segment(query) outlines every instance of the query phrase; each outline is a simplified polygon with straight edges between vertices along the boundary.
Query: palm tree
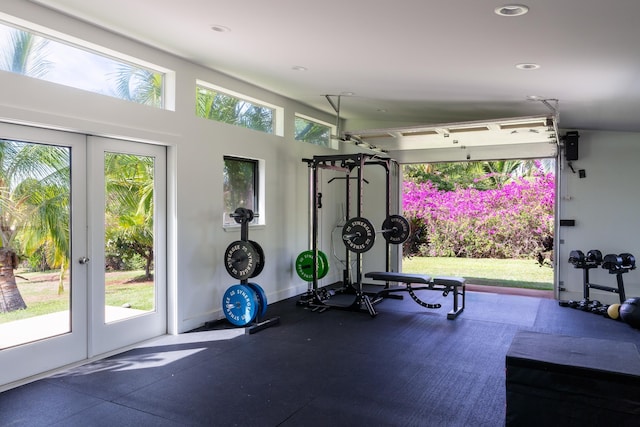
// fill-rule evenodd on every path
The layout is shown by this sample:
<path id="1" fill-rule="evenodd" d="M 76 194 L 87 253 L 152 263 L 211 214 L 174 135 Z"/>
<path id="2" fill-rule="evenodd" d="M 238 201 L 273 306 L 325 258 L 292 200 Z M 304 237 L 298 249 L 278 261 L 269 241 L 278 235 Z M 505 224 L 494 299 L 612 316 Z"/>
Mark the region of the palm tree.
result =
<path id="1" fill-rule="evenodd" d="M 16 286 L 14 270 L 17 266 L 18 255 L 17 240 L 23 241 L 23 250 L 28 253 L 46 247 L 50 249 L 49 265 L 61 269 L 60 278 L 61 284 L 69 256 L 69 152 L 66 148 L 2 140 L 0 144 L 0 236 L 2 243 L 2 274 L 0 281 L 0 312 L 7 312 L 27 307 Z"/>
<path id="2" fill-rule="evenodd" d="M 320 124 L 305 120 L 299 120 L 296 117 L 295 124 L 295 140 L 308 142 L 325 147 L 329 145 L 331 135 L 328 127 Z"/>
<path id="3" fill-rule="evenodd" d="M 114 75 L 116 83 L 115 91 L 117 97 L 123 99 L 142 104 L 158 107 L 162 107 L 163 85 L 163 74 L 127 64 L 121 64 Z"/>
<path id="4" fill-rule="evenodd" d="M 18 233 L 25 230 L 36 231 L 42 236 L 41 230 L 33 224 L 27 226 L 27 220 L 38 218 L 37 212 L 30 212 L 34 206 L 32 196 L 26 189 L 29 183 L 34 184 L 29 178 L 31 172 L 37 172 L 43 163 L 29 157 L 29 153 L 35 155 L 33 147 L 10 141 L 3 141 L 0 145 L 0 234 L 2 245 L 0 261 L 2 272 L 0 279 L 0 312 L 7 312 L 27 308 L 15 282 L 14 270 L 17 266 L 18 258 L 14 244 Z M 52 67 L 52 63 L 46 60 L 48 40 L 25 31 L 14 29 L 9 34 L 9 39 L 3 54 L 0 58 L 0 69 L 42 79 Z M 41 238 L 39 242 L 49 241 L 57 262 L 62 266 L 61 281 L 63 275 L 65 262 L 61 260 L 68 258 L 68 246 L 60 236 L 68 235 L 68 225 L 65 232 L 59 228 L 64 229 L 64 222 L 57 219 L 50 223 L 58 226 L 49 229 L 49 239 Z M 38 178 L 52 177 L 56 170 L 55 165 Z M 32 243 L 36 240 L 26 237 Z M 69 187 L 67 183 L 66 194 Z"/>
<path id="5" fill-rule="evenodd" d="M 447 163 L 438 163 L 407 165 L 404 166 L 403 173 L 407 179 L 418 183 L 430 181 L 441 191 L 454 191 L 457 187 L 466 188 L 472 187 L 477 188 L 484 189 L 485 185 L 479 178 L 483 176 L 482 162 L 449 162 Z"/>
<path id="6" fill-rule="evenodd" d="M 52 63 L 46 60 L 47 53 L 48 40 L 25 31 L 15 29 L 9 33 L 9 41 L 5 44 L 7 47 L 0 59 L 0 69 L 37 78 L 42 78 L 48 73 L 52 66 Z"/>
<path id="7" fill-rule="evenodd" d="M 154 256 L 153 216 L 154 212 L 153 193 L 153 184 L 154 165 L 153 158 L 126 154 L 108 153 L 105 158 L 106 202 L 105 210 L 106 214 L 105 235 L 108 249 L 112 250 L 118 254 L 130 257 L 135 254 L 145 259 L 145 279 L 150 279 Z"/>
<path id="8" fill-rule="evenodd" d="M 273 111 L 266 107 L 255 105 L 241 99 L 230 96 L 223 93 L 199 87 L 197 93 L 196 116 L 244 127 L 269 133 L 273 132 Z"/>
<path id="9" fill-rule="evenodd" d="M 42 253 L 48 266 L 60 270 L 58 289 L 58 294 L 62 294 L 64 290 L 64 278 L 69 259 L 70 235 L 70 204 L 68 154 L 65 149 L 52 148 L 52 151 L 59 151 L 62 157 L 54 163 L 50 163 L 49 166 L 56 165 L 50 176 L 41 180 L 29 179 L 20 184 L 16 191 L 16 196 L 24 198 L 26 209 L 29 213 L 30 220 L 24 227 L 20 236 L 25 254 Z"/>
<path id="10" fill-rule="evenodd" d="M 520 160 L 503 160 L 501 161 L 490 161 L 482 163 L 482 167 L 488 180 L 493 183 L 493 188 L 500 188 L 513 179 L 517 171 L 526 174 L 530 174 L 532 170 L 528 162 Z"/>

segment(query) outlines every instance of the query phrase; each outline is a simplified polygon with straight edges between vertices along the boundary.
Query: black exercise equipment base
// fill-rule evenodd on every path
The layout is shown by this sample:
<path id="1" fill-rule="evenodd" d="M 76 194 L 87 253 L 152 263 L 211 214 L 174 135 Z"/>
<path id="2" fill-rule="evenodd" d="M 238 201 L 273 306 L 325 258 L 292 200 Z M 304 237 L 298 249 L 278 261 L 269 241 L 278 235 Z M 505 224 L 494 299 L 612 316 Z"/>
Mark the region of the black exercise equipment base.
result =
<path id="1" fill-rule="evenodd" d="M 465 290 L 466 279 L 459 277 L 436 277 L 432 278 L 428 275 L 412 274 L 393 272 L 370 272 L 365 274 L 365 277 L 375 280 L 384 281 L 387 285 L 377 294 L 383 298 L 396 292 L 408 292 L 412 299 L 417 303 L 426 308 L 440 308 L 441 304 L 429 304 L 419 299 L 415 292 L 419 290 L 430 290 L 441 291 L 445 297 L 452 292 L 453 300 L 453 309 L 447 313 L 447 319 L 453 320 L 464 310 L 466 297 Z M 390 286 L 388 282 L 394 282 L 405 285 Z"/>
<path id="2" fill-rule="evenodd" d="M 331 308 L 342 310 L 362 312 L 367 313 L 372 317 L 378 315 L 373 305 L 378 303 L 381 299 L 372 299 L 368 294 L 362 293 L 354 292 L 352 288 L 331 288 L 335 293 L 329 298 L 324 298 L 319 295 L 305 297 L 298 302 L 299 305 L 306 305 L 312 308 L 312 311 L 319 312 L 323 312 Z"/>
<path id="3" fill-rule="evenodd" d="M 241 328 L 230 323 L 226 318 L 219 319 L 205 322 L 203 326 L 188 331 L 189 333 L 194 332 L 198 332 L 218 330 L 237 330 Z M 275 316 L 275 317 L 264 320 L 257 319 L 243 327 L 245 331 L 245 335 L 252 334 L 260 331 L 269 327 L 278 325 L 280 322 L 280 316 Z"/>
<path id="4" fill-rule="evenodd" d="M 266 320 L 258 321 L 255 322 L 246 327 L 245 328 L 245 334 L 252 334 L 260 331 L 269 327 L 278 325 L 280 322 L 280 316 L 275 316 L 277 317 L 270 318 Z"/>
<path id="5" fill-rule="evenodd" d="M 453 320 L 465 309 L 465 279 L 460 277 L 439 277 L 431 278 L 430 276 L 389 272 L 373 272 L 365 274 L 365 277 L 386 282 L 386 285 L 362 283 L 361 287 L 362 291 L 358 292 L 353 286 L 344 286 L 340 282 L 321 289 L 317 292 L 307 292 L 299 298 L 297 305 L 311 307 L 312 311 L 321 313 L 331 308 L 369 313 L 373 318 L 378 314 L 373 306 L 386 299 L 404 299 L 398 293 L 407 292 L 415 302 L 426 308 L 434 309 L 441 308 L 441 304 L 433 304 L 422 301 L 414 292 L 422 290 L 431 290 L 440 291 L 445 297 L 451 292 L 453 297 L 453 309 L 447 313 L 447 319 Z M 390 285 L 389 281 L 399 283 L 398 285 Z"/>
<path id="6" fill-rule="evenodd" d="M 587 264 L 587 265 L 580 267 L 575 267 L 583 270 L 583 299 L 590 300 L 590 289 L 595 289 L 618 294 L 621 305 L 626 299 L 626 295 L 624 285 L 623 274 L 628 272 L 630 270 L 625 269 L 615 272 L 610 271 L 610 274 L 616 274 L 616 283 L 617 287 L 606 286 L 590 282 L 590 277 L 589 273 L 590 269 L 595 268 L 596 266 Z"/>

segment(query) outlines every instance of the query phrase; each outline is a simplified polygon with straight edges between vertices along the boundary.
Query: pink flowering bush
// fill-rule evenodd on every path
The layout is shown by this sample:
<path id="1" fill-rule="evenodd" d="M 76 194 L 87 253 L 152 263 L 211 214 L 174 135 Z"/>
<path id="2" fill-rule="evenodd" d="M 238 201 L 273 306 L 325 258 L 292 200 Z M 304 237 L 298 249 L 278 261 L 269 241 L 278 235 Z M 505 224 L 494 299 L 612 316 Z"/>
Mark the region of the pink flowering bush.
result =
<path id="1" fill-rule="evenodd" d="M 429 181 L 419 184 L 408 181 L 404 183 L 403 196 L 404 215 L 412 225 L 413 236 L 404 246 L 408 255 L 483 258 L 535 258 L 539 252 L 546 251 L 545 246 L 553 237 L 555 190 L 554 174 L 538 172 L 531 177 L 516 179 L 496 189 L 484 190 L 469 188 L 452 191 L 440 191 Z"/>

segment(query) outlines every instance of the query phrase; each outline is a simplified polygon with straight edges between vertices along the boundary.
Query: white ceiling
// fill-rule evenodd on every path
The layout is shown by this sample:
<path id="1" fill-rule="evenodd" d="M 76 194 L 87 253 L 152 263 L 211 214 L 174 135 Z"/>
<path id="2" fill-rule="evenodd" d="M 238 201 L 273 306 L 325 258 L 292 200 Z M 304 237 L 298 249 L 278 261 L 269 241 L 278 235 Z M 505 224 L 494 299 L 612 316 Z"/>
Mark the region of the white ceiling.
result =
<path id="1" fill-rule="evenodd" d="M 198 63 L 334 114 L 325 96 L 353 92 L 354 96 L 341 96 L 341 117 L 357 121 L 380 122 L 378 127 L 441 123 L 548 114 L 550 109 L 542 102 L 526 100 L 531 95 L 558 100 L 560 128 L 640 131 L 640 0 L 522 0 L 530 9 L 526 16 L 500 17 L 493 10 L 508 3 L 497 0 L 327 0 L 319 1 L 269 0 L 222 1 L 218 0 L 32 0 L 42 4 Z M 518 70 L 516 63 L 540 63 L 539 70 Z M 213 32 L 212 26 L 228 26 L 229 32 Z M 306 67 L 308 71 L 293 71 L 294 66 Z"/>

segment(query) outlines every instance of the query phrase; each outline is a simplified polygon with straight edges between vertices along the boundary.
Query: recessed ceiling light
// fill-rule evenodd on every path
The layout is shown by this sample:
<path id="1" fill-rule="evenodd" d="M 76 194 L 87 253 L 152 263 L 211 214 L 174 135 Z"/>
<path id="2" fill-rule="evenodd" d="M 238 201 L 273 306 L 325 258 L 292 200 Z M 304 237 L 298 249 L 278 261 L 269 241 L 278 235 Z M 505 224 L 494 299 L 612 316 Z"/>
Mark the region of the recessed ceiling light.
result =
<path id="1" fill-rule="evenodd" d="M 529 9 L 526 5 L 513 4 L 509 4 L 504 6 L 496 7 L 494 10 L 495 13 L 500 16 L 510 17 L 519 16 L 523 15 L 527 13 Z"/>
<path id="2" fill-rule="evenodd" d="M 535 70 L 540 68 L 542 67 L 538 64 L 534 63 L 519 63 L 521 64 L 516 64 L 515 67 L 521 70 Z"/>
<path id="3" fill-rule="evenodd" d="M 530 101 L 538 101 L 544 99 L 542 96 L 536 95 L 530 95 L 526 96 L 526 99 Z"/>
<path id="4" fill-rule="evenodd" d="M 228 27 L 220 25 L 213 25 L 211 28 L 213 31 L 222 33 L 232 31 Z"/>
<path id="5" fill-rule="evenodd" d="M 347 91 L 345 92 L 341 92 L 341 95 L 348 96 L 353 96 L 356 94 L 353 92 Z"/>
<path id="6" fill-rule="evenodd" d="M 308 69 L 306 67 L 302 66 L 294 66 L 293 65 L 292 70 L 297 71 L 307 71 Z"/>

